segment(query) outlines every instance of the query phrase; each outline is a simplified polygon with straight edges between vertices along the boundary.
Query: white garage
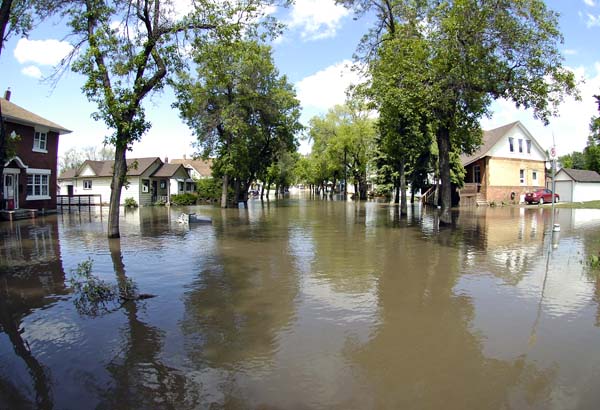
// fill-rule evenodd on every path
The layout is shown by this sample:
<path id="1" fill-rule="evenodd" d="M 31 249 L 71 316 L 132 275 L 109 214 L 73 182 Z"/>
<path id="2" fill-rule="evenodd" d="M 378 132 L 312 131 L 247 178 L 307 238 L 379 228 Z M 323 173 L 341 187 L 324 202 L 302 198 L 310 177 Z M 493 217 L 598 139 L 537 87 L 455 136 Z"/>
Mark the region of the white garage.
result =
<path id="1" fill-rule="evenodd" d="M 583 202 L 596 200 L 600 200 L 600 174 L 594 171 L 563 168 L 555 175 L 556 193 L 560 196 L 560 201 L 567 202 Z"/>

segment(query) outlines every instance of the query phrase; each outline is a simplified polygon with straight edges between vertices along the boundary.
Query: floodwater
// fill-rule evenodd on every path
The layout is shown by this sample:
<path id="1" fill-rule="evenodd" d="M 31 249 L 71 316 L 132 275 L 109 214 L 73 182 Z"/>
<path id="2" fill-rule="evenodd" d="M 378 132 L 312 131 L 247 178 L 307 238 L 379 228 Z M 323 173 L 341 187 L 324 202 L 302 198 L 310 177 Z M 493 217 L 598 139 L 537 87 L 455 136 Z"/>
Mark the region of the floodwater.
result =
<path id="1" fill-rule="evenodd" d="M 194 208 L 197 213 L 213 217 L 213 225 L 181 226 L 175 221 L 181 209 L 151 208 L 123 213 L 121 240 L 106 239 L 106 215 L 85 212 L 0 224 L 0 409 L 599 409 L 600 403 L 600 275 L 588 262 L 600 249 L 600 210 L 558 209 L 554 217 L 561 226 L 560 234 L 548 234 L 552 216 L 549 208 L 480 208 L 454 212 L 455 227 L 439 229 L 434 210 L 409 209 L 409 216 L 400 218 L 395 207 L 385 204 L 293 199 L 269 203 L 251 202 L 249 210 L 225 210 L 207 207 Z M 157 296 L 96 312 L 78 310 L 70 280 L 77 265 L 91 257 L 94 274 L 112 284 L 131 278 L 142 292 Z"/>

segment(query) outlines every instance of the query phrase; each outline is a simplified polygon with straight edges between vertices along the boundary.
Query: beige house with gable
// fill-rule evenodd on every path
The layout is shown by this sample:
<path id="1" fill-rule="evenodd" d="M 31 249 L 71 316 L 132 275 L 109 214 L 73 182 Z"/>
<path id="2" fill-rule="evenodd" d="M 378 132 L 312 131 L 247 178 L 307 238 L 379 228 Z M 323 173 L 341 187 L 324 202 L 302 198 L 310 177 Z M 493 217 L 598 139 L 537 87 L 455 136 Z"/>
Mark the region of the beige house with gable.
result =
<path id="1" fill-rule="evenodd" d="M 545 186 L 545 163 L 547 156 L 545 151 L 535 138 L 525 127 L 521 122 L 517 121 L 492 130 L 484 131 L 482 147 L 470 156 L 461 156 L 462 163 L 466 170 L 465 187 L 460 191 L 461 205 L 478 204 L 484 204 L 492 202 L 522 202 L 526 192 Z"/>

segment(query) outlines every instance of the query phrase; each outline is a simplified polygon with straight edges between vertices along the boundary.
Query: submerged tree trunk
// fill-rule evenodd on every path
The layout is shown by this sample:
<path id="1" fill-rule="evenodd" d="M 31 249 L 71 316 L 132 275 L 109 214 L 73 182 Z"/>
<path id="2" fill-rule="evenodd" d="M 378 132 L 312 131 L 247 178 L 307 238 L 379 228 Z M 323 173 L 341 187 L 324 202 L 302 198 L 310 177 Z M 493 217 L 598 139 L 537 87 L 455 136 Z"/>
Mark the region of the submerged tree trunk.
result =
<path id="1" fill-rule="evenodd" d="M 221 204 L 221 208 L 227 208 L 227 201 L 228 193 L 229 179 L 228 175 L 224 174 L 222 178 L 222 185 Z"/>
<path id="2" fill-rule="evenodd" d="M 261 201 L 263 201 L 265 189 L 265 184 L 263 184 L 265 183 L 261 184 L 261 190 L 260 197 Z"/>
<path id="3" fill-rule="evenodd" d="M 120 237 L 119 219 L 120 209 L 120 201 L 122 188 L 126 178 L 127 169 L 126 156 L 126 146 L 117 146 L 115 149 L 115 160 L 113 169 L 113 173 L 111 185 L 111 193 L 109 207 L 108 234 L 108 238 L 116 238 Z"/>
<path id="4" fill-rule="evenodd" d="M 359 199 L 362 200 L 367 200 L 367 186 L 366 175 L 365 173 L 361 173 L 359 178 Z"/>
<path id="5" fill-rule="evenodd" d="M 450 165 L 450 138 L 449 131 L 446 127 L 441 127 L 436 134 L 439 153 L 439 170 L 441 182 L 441 190 L 440 194 L 441 204 L 440 223 L 445 224 L 451 224 L 451 216 L 450 212 L 451 206 L 451 188 Z"/>
<path id="6" fill-rule="evenodd" d="M 398 179 L 396 179 L 394 185 L 394 204 L 398 205 L 400 202 L 400 183 Z"/>
<path id="7" fill-rule="evenodd" d="M 407 213 L 407 205 L 406 186 L 406 182 L 404 164 L 403 162 L 400 167 L 400 207 L 401 215 L 406 215 Z"/>

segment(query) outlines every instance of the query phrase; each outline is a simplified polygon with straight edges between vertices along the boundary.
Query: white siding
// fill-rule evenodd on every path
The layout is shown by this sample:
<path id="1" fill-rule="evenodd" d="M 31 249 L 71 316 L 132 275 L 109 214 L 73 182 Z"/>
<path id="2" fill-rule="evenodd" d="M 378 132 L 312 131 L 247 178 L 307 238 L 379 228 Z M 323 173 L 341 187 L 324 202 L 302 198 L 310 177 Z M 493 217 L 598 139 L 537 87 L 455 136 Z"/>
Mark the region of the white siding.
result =
<path id="1" fill-rule="evenodd" d="M 538 145 L 533 137 L 532 137 L 518 125 L 516 125 L 504 136 L 496 144 L 489 152 L 488 156 L 515 159 L 521 159 L 541 161 L 545 161 L 546 157 L 545 152 Z M 514 151 L 510 152 L 509 138 L 513 138 L 514 144 Z M 531 140 L 531 153 L 527 154 L 527 140 Z M 522 140 L 523 148 L 523 152 L 519 153 L 519 140 Z"/>
<path id="2" fill-rule="evenodd" d="M 121 204 L 122 206 L 127 198 L 133 198 L 139 206 L 141 205 L 140 196 L 140 190 L 141 190 L 139 177 L 128 177 L 128 184 L 127 188 L 123 187 L 121 191 Z"/>
<path id="3" fill-rule="evenodd" d="M 110 190 L 111 178 L 90 178 L 80 177 L 75 180 L 73 184 L 73 195 L 89 195 L 93 194 L 95 195 L 100 194 L 103 203 L 108 203 L 110 199 Z M 92 189 L 83 189 L 83 180 L 88 180 L 92 181 Z M 65 186 L 65 195 L 66 193 L 66 184 Z"/>
<path id="4" fill-rule="evenodd" d="M 573 202 L 583 202 L 587 201 L 600 200 L 600 183 L 592 182 L 588 182 L 584 183 L 582 182 L 575 183 L 573 194 Z"/>

